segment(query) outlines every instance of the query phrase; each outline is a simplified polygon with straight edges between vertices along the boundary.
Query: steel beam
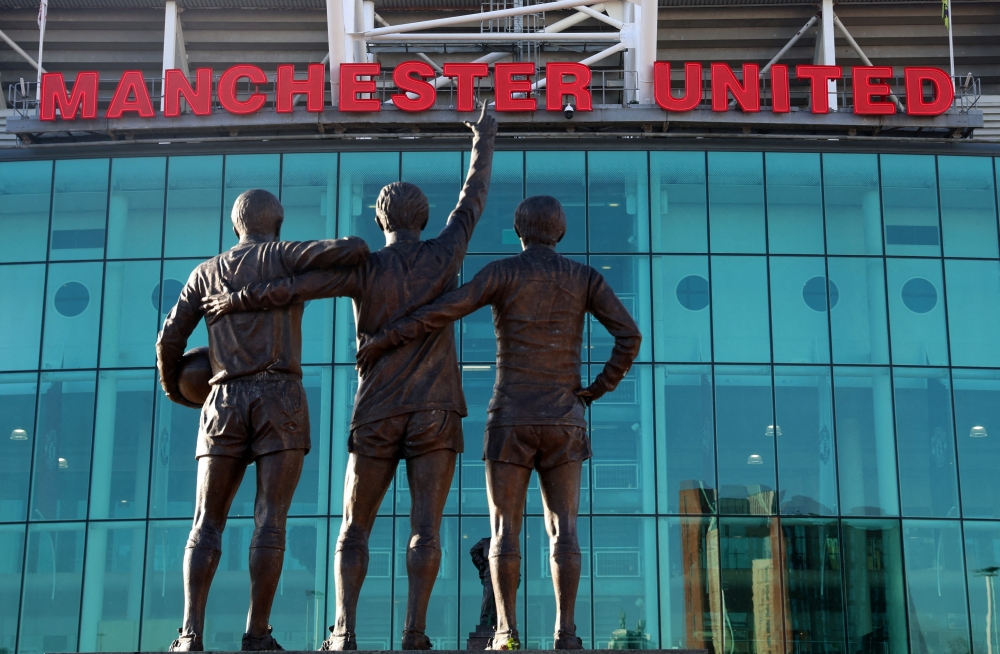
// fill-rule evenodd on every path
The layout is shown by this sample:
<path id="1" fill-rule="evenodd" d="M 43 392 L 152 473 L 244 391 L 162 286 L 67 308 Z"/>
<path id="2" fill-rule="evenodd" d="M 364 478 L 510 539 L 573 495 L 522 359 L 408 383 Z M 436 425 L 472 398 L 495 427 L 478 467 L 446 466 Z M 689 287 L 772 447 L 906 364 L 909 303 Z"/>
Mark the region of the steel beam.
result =
<path id="1" fill-rule="evenodd" d="M 477 13 L 392 26 L 374 29 L 364 34 L 367 38 L 390 34 L 399 34 L 423 30 L 475 23 L 496 19 L 575 8 L 579 6 L 598 4 L 600 0 L 560 0 L 553 2 L 519 7 L 508 9 Z"/>
<path id="2" fill-rule="evenodd" d="M 31 57 L 6 34 L 0 29 L 0 38 L 4 41 L 17 53 L 37 70 L 43 73 L 46 72 L 44 68 L 40 68 L 39 64 Z"/>
<path id="3" fill-rule="evenodd" d="M 367 37 L 368 41 L 374 43 L 427 43 L 474 42 L 478 43 L 489 42 L 508 42 L 531 41 L 556 42 L 607 42 L 618 41 L 622 38 L 618 32 L 596 33 L 548 33 L 544 32 L 522 33 L 473 33 L 454 33 L 386 34 L 381 36 Z"/>
<path id="4" fill-rule="evenodd" d="M 340 64 L 349 62 L 345 36 L 346 35 L 343 0 L 326 0 L 327 26 L 329 57 L 331 100 L 332 107 L 339 106 Z"/>
<path id="5" fill-rule="evenodd" d="M 186 77 L 190 75 L 185 46 L 180 15 L 181 10 L 177 5 L 176 0 L 167 0 L 165 4 L 164 36 L 163 47 L 163 56 L 161 82 L 165 81 L 165 77 L 167 69 L 181 69 Z M 160 110 L 163 111 L 165 106 L 165 97 L 161 94 Z M 161 93 L 164 88 L 161 84 Z"/>

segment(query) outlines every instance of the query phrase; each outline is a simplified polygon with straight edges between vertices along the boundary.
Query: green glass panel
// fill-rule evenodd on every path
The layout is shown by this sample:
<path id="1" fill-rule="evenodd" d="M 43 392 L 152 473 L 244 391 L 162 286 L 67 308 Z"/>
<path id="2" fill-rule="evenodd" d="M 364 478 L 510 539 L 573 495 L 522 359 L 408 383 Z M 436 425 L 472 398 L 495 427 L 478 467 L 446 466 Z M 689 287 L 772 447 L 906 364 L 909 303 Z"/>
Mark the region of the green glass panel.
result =
<path id="1" fill-rule="evenodd" d="M 170 157 L 168 164 L 168 173 L 164 244 L 164 257 L 211 257 L 219 252 L 222 209 L 222 176 L 223 156 Z M 231 230 L 227 208 L 225 228 Z"/>
<path id="2" fill-rule="evenodd" d="M 959 463 L 959 476 L 961 484 L 962 513 L 967 518 L 1000 518 L 1000 477 L 996 473 L 994 462 L 1000 454 L 1000 444 L 994 436 L 1000 433 L 1000 371 L 954 369 L 952 373 L 956 434 Z"/>
<path id="3" fill-rule="evenodd" d="M 22 652 L 69 652 L 78 651 L 82 584 L 84 565 L 85 523 L 29 524 L 25 562 L 18 650 Z"/>
<path id="4" fill-rule="evenodd" d="M 880 155 L 886 254 L 908 256 L 939 256 L 941 252 L 935 157 L 928 155 Z"/>
<path id="5" fill-rule="evenodd" d="M 41 264 L 29 265 L 0 265 L 0 370 L 25 370 L 36 369 L 39 364 L 39 350 L 41 342 L 45 278 L 45 267 Z"/>
<path id="6" fill-rule="evenodd" d="M 711 285 L 714 355 L 716 362 L 768 362 L 771 357 L 771 341 L 768 304 L 767 264 L 765 257 L 732 257 L 712 256 L 711 261 Z"/>
<path id="7" fill-rule="evenodd" d="M 400 154 L 396 152 L 353 152 L 340 155 L 338 218 L 338 235 L 342 237 L 352 235 L 362 237 L 373 251 L 385 246 L 385 237 L 375 221 L 375 208 L 376 200 L 382 188 L 387 184 L 399 180 L 400 166 Z"/>
<path id="8" fill-rule="evenodd" d="M 543 518 L 535 516 L 525 518 L 525 534 L 523 555 L 524 569 L 518 601 L 520 609 L 519 620 L 522 625 L 521 634 L 522 647 L 534 649 L 553 649 L 553 635 L 556 628 L 556 609 L 550 557 L 550 545 Z M 579 517 L 577 524 L 577 530 L 581 552 L 581 570 L 579 591 L 575 605 L 574 621 L 585 648 L 590 648 L 592 642 L 592 585 L 593 577 L 591 573 L 591 518 Z M 463 625 L 478 622 L 479 614 L 478 600 L 469 617 L 465 618 L 466 606 L 463 602 Z M 467 557 L 462 562 L 473 574 L 477 571 L 472 564 L 471 558 Z M 489 523 L 485 519 L 482 523 L 484 537 L 489 535 Z M 463 596 L 465 592 L 466 578 L 463 567 Z M 471 540 L 462 542 L 473 544 Z"/>
<path id="9" fill-rule="evenodd" d="M 948 365 L 942 268 L 940 260 L 926 259 L 888 259 L 886 263 L 889 305 L 892 360 L 894 365 L 941 366 Z"/>
<path id="10" fill-rule="evenodd" d="M 647 153 L 643 152 L 614 152 L 599 151 L 588 153 L 588 186 L 589 242 L 591 252 L 649 252 L 649 199 Z"/>
<path id="11" fill-rule="evenodd" d="M 997 332 L 997 327 L 1000 323 L 1000 261 L 945 260 L 945 270 L 947 287 L 948 335 L 952 360 L 952 365 L 970 367 L 1000 367 L 1000 336 Z"/>
<path id="12" fill-rule="evenodd" d="M 317 650 L 328 634 L 327 625 L 323 619 L 327 576 L 329 564 L 327 557 L 328 550 L 327 520 L 311 518 L 290 518 L 287 525 L 287 543 L 281 577 L 270 618 L 275 636 L 284 648 L 300 650 Z"/>
<path id="13" fill-rule="evenodd" d="M 177 636 L 178 620 L 183 614 L 184 602 L 182 565 L 191 526 L 190 519 L 168 521 L 151 521 L 148 525 L 148 536 L 146 540 L 145 569 L 143 592 L 141 638 L 140 648 L 144 651 L 164 651 Z M 214 594 L 219 594 L 219 590 L 213 588 Z"/>
<path id="14" fill-rule="evenodd" d="M 525 180 L 525 196 L 549 195 L 559 200 L 565 214 L 567 225 L 566 234 L 556 247 L 559 252 L 582 253 L 586 251 L 587 224 L 586 219 L 587 212 L 586 193 L 585 153 L 581 151 L 560 151 L 556 152 L 526 151 L 525 156 L 526 175 Z M 507 240 L 511 240 L 508 233 Z"/>
<path id="15" fill-rule="evenodd" d="M 159 261 L 136 261 L 132 262 L 107 262 L 105 271 L 101 350 L 101 367 L 128 367 L 151 366 L 155 364 L 155 343 L 159 317 L 157 288 L 160 280 L 161 266 Z"/>
<path id="16" fill-rule="evenodd" d="M 820 155 L 812 153 L 765 153 L 767 200 L 768 247 L 770 253 L 799 254 L 820 254 L 824 253 L 823 198 L 821 184 Z"/>
<path id="17" fill-rule="evenodd" d="M 514 214 L 517 206 L 525 196 L 524 153 L 519 151 L 495 152 L 493 163 L 488 200 L 479 223 L 470 242 L 469 252 L 480 253 L 515 253 L 521 251 L 521 245 L 513 228 Z M 463 170 L 467 170 L 469 163 L 469 152 L 464 152 L 463 157 Z"/>
<path id="18" fill-rule="evenodd" d="M 945 256 L 993 258 L 998 257 L 996 198 L 992 159 L 987 157 L 964 157 L 942 156 L 938 158 L 938 179 L 940 188 L 941 216 Z"/>
<path id="19" fill-rule="evenodd" d="M 197 474 L 196 445 L 199 426 L 200 411 L 171 402 L 160 390 L 154 394 L 156 404 L 152 468 L 150 483 L 150 517 L 158 518 L 169 517 L 187 517 L 193 515 Z"/>
<path id="20" fill-rule="evenodd" d="M 117 159 L 112 160 L 110 201 L 108 216 L 107 258 L 144 258 L 160 256 L 163 228 L 166 157 Z"/>
<path id="21" fill-rule="evenodd" d="M 827 248 L 828 254 L 881 255 L 883 251 L 881 198 L 880 194 L 878 156 L 873 154 L 846 154 L 826 153 L 822 156 Z"/>
<path id="22" fill-rule="evenodd" d="M 329 486 L 331 482 L 330 460 L 331 454 L 331 435 L 333 370 L 329 367 L 323 366 L 308 366 L 303 369 L 303 381 L 308 405 L 312 448 L 305 458 L 303 469 L 290 509 L 290 515 L 321 515 L 328 512 Z M 341 478 L 337 477 L 334 481 L 341 484 Z"/>
<path id="23" fill-rule="evenodd" d="M 359 596 L 357 611 L 358 618 L 356 631 L 359 650 L 387 650 L 393 648 L 393 638 L 397 641 L 402 630 L 402 623 L 394 623 L 394 607 L 405 605 L 394 601 L 394 582 L 398 582 L 400 574 L 405 580 L 405 550 L 395 553 L 393 535 L 393 519 L 387 517 L 376 520 L 368 542 L 369 550 L 369 561 L 367 574 Z M 326 625 L 334 624 L 337 616 L 335 599 L 337 590 L 334 565 L 328 567 Z M 334 536 L 341 527 L 341 520 L 333 517 L 330 521 L 331 540 L 328 561 L 334 561 L 336 554 L 336 540 Z M 394 570 L 401 563 L 403 568 Z"/>
<path id="24" fill-rule="evenodd" d="M 828 307 L 839 305 L 839 289 L 827 281 L 824 260 L 816 257 L 770 257 L 770 280 L 771 318 L 774 361 L 782 363 L 828 363 L 830 359 L 829 328 L 827 319 Z"/>
<path id="25" fill-rule="evenodd" d="M 18 619 L 20 608 L 22 575 L 24 568 L 25 524 L 16 525 L 0 525 L 0 604 L 6 609 L 0 616 L 0 647 L 9 652 L 15 652 Z"/>
<path id="26" fill-rule="evenodd" d="M 632 642 L 640 642 L 648 649 L 659 649 L 659 603 L 658 578 L 655 572 L 658 552 L 656 519 L 652 517 L 593 517 L 591 538 L 593 544 L 592 567 L 593 573 L 594 641 L 597 646 L 612 648 L 623 640 L 620 631 L 624 620 L 624 628 L 632 632 Z"/>
<path id="27" fill-rule="evenodd" d="M 719 524 L 717 519 L 692 517 L 662 518 L 658 519 L 659 537 L 659 586 L 662 647 L 701 649 L 719 653 L 726 651 L 723 642 L 726 624 L 721 611 L 721 597 L 719 567 Z"/>
<path id="28" fill-rule="evenodd" d="M 85 564 L 79 651 L 107 652 L 133 651 L 138 650 L 146 526 L 144 522 L 111 523 L 89 523 Z"/>
<path id="29" fill-rule="evenodd" d="M 84 159 L 80 160 L 61 160 L 56 162 L 53 192 L 51 229 L 49 247 L 50 260 L 85 260 L 102 258 L 105 251 L 108 199 L 109 159 Z"/>
<path id="30" fill-rule="evenodd" d="M 853 519 L 843 521 L 841 546 L 844 570 L 848 641 L 847 652 L 872 651 L 899 654 L 910 652 L 907 641 L 900 526 L 898 521 Z"/>
<path id="31" fill-rule="evenodd" d="M 0 374 L 0 476 L 5 480 L 0 486 L 0 522 L 24 521 L 27 517 L 29 479 L 33 444 L 39 439 L 35 428 L 37 373 Z"/>
<path id="32" fill-rule="evenodd" d="M 827 260 L 832 301 L 832 288 L 836 285 L 839 300 L 830 312 L 831 335 L 834 362 L 840 364 L 888 364 L 889 356 L 884 263 L 883 259 L 832 257 Z"/>
<path id="33" fill-rule="evenodd" d="M 298 153 L 284 155 L 282 163 L 281 199 L 284 210 L 284 220 L 280 236 L 285 240 L 310 240 L 336 237 L 336 210 L 338 159 L 337 153 Z"/>
<path id="34" fill-rule="evenodd" d="M 650 152 L 650 203 L 652 235 L 652 248 L 654 252 L 706 252 L 708 237 L 705 152 Z"/>
<path id="35" fill-rule="evenodd" d="M 656 361 L 677 362 L 710 362 L 712 358 L 711 340 L 711 316 L 708 259 L 700 256 L 654 255 L 652 259 L 652 317 L 654 356 Z"/>
<path id="36" fill-rule="evenodd" d="M 495 366 L 478 364 L 462 364 L 462 383 L 469 415 L 463 419 L 463 431 L 465 436 L 466 450 L 461 457 L 461 512 L 466 515 L 489 515 L 486 491 L 485 465 L 483 459 L 483 437 L 487 415 L 487 408 L 491 399 L 496 375 Z M 537 480 L 533 475 L 532 484 L 537 494 Z M 540 511 L 540 501 L 536 507 L 528 510 Z M 529 503 L 533 500 L 529 490 Z M 489 535 L 488 525 L 485 535 Z"/>
<path id="37" fill-rule="evenodd" d="M 249 154 L 247 155 L 227 155 L 225 163 L 225 185 L 222 205 L 224 216 L 230 216 L 236 198 L 245 191 L 252 189 L 264 189 L 278 196 L 280 192 L 280 154 Z M 226 250 L 235 245 L 238 240 L 230 222 L 223 220 L 222 249 Z"/>
<path id="38" fill-rule="evenodd" d="M 46 257 L 53 164 L 49 161 L 0 162 L 0 233 L 5 234 L 0 244 L 0 262 L 44 261 Z"/>
<path id="39" fill-rule="evenodd" d="M 634 319 L 642 334 L 650 334 L 651 329 L 649 305 L 650 291 L 650 256 L 589 256 L 589 264 L 601 274 Z M 610 357 L 615 340 L 592 314 L 590 322 L 590 361 L 601 364 Z M 651 360 L 651 339 L 645 338 L 642 343 L 636 360 L 646 362 Z"/>
<path id="40" fill-rule="evenodd" d="M 719 486 L 719 513 L 725 515 L 759 514 L 764 515 L 777 513 L 775 438 L 767 432 L 774 426 L 773 415 L 771 369 L 767 366 L 717 366 L 715 370 L 715 396 L 718 480 Z"/>
<path id="41" fill-rule="evenodd" d="M 447 650 L 458 649 L 458 609 L 459 557 L 467 556 L 459 546 L 463 541 L 459 533 L 459 521 L 457 517 L 444 517 L 441 522 L 440 537 L 442 552 L 439 569 L 429 603 L 427 612 L 426 635 L 431 639 L 434 649 Z M 405 518 L 395 518 L 394 573 L 393 598 L 406 597 L 409 585 L 406 562 L 407 547 L 411 537 L 410 520 Z M 393 649 L 399 649 L 406 608 L 406 602 L 395 601 L 393 605 L 393 625 L 400 625 L 392 633 Z"/>
<path id="42" fill-rule="evenodd" d="M 42 358 L 42 369 L 75 369 L 96 367 L 97 362 L 102 290 L 103 264 L 99 262 L 86 263 L 71 263 L 51 265 L 48 272 Z"/>
<path id="43" fill-rule="evenodd" d="M 717 253 L 764 253 L 766 248 L 763 160 L 762 154 L 758 152 L 709 152 L 708 157 L 709 202 L 711 251 Z"/>
<path id="44" fill-rule="evenodd" d="M 428 199 L 429 209 L 428 222 L 423 234 L 424 239 L 436 237 L 445 226 L 449 216 L 456 207 L 464 179 L 465 172 L 462 168 L 462 152 L 402 152 L 401 181 L 412 183 L 418 186 Z"/>

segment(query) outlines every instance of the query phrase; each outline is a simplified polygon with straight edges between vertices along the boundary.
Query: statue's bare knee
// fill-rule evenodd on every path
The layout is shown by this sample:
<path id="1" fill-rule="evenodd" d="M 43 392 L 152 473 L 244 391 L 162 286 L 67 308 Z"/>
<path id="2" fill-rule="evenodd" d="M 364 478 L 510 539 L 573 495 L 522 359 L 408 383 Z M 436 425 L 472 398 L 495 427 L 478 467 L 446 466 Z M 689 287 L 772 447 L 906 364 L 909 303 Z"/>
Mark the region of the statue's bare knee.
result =
<path id="1" fill-rule="evenodd" d="M 369 536 L 368 531 L 361 526 L 347 521 L 345 521 L 341 528 L 337 543 L 336 552 L 349 551 L 361 552 L 367 559 L 368 555 L 368 542 Z"/>

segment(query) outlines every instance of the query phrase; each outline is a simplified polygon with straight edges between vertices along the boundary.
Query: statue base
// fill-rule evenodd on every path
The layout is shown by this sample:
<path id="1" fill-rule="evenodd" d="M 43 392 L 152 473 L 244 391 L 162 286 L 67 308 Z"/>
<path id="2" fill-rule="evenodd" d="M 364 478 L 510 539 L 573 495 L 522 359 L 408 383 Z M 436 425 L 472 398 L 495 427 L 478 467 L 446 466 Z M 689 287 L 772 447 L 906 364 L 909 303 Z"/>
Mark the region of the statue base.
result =
<path id="1" fill-rule="evenodd" d="M 641 650 L 617 650 L 620 652 L 625 652 L 629 654 L 708 654 L 708 651 L 704 649 L 645 649 Z M 526 650 L 519 650 L 525 654 L 551 654 L 552 650 Z M 462 654 L 465 650 L 432 650 L 437 654 Z M 163 654 L 163 652 L 110 652 L 105 654 Z M 376 650 L 358 650 L 358 654 L 384 654 L 384 651 Z M 315 654 L 313 650 L 301 651 L 289 650 L 286 654 Z M 212 654 L 241 654 L 238 652 L 227 652 L 219 651 Z M 74 653 L 51 653 L 47 652 L 44 654 L 76 654 Z"/>
<path id="2" fill-rule="evenodd" d="M 486 650 L 490 640 L 493 636 L 495 632 L 495 628 L 491 625 L 479 624 L 474 632 L 470 632 L 467 642 L 466 650 L 471 651 L 477 651 Z"/>

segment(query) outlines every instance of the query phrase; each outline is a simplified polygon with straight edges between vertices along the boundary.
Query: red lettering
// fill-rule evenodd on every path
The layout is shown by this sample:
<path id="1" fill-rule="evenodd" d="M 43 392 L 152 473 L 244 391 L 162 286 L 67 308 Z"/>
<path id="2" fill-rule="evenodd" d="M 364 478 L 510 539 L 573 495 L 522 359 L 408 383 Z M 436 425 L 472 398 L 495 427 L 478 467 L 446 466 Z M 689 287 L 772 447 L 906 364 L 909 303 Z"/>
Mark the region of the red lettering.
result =
<path id="1" fill-rule="evenodd" d="M 229 112 L 236 115 L 244 115 L 253 113 L 259 110 L 266 102 L 266 96 L 262 93 L 253 93 L 245 102 L 237 99 L 236 86 L 239 79 L 246 78 L 253 84 L 264 84 L 267 80 L 264 71 L 257 66 L 242 64 L 231 67 L 223 73 L 218 82 L 217 93 L 221 106 Z"/>
<path id="2" fill-rule="evenodd" d="M 879 67 L 857 66 L 852 68 L 852 80 L 854 100 L 854 113 L 861 115 L 891 115 L 896 113 L 896 105 L 890 101 L 876 101 L 872 98 L 879 96 L 885 97 L 891 95 L 891 89 L 887 83 L 873 81 L 892 77 L 893 72 L 891 67 Z"/>
<path id="3" fill-rule="evenodd" d="M 842 78 L 842 70 L 840 66 L 820 65 L 797 65 L 796 70 L 797 79 L 809 79 L 811 83 L 811 111 L 815 114 L 828 114 L 830 110 L 829 103 L 829 88 L 828 81 Z"/>
<path id="4" fill-rule="evenodd" d="M 791 111 L 790 102 L 789 70 L 787 65 L 778 64 L 771 67 L 772 109 L 772 113 L 787 113 Z"/>
<path id="5" fill-rule="evenodd" d="M 164 85 L 164 116 L 169 117 L 176 117 L 180 115 L 180 99 L 182 95 L 190 107 L 193 114 L 199 116 L 211 115 L 212 68 L 199 68 L 196 72 L 196 89 L 192 87 L 182 71 L 177 69 L 168 69 L 165 74 Z"/>
<path id="6" fill-rule="evenodd" d="M 954 101 L 954 91 L 953 82 L 945 71 L 936 68 L 922 67 L 908 67 L 904 70 L 906 89 L 906 104 L 907 114 L 921 116 L 935 116 L 945 113 L 952 105 Z M 924 82 L 929 82 L 934 89 L 934 99 L 928 102 L 924 102 L 923 93 Z"/>
<path id="7" fill-rule="evenodd" d="M 475 111 L 475 79 L 481 77 L 487 77 L 489 73 L 488 63 L 445 63 L 443 67 L 443 76 L 456 78 L 457 102 L 457 111 L 462 112 Z"/>
<path id="8" fill-rule="evenodd" d="M 307 80 L 294 80 L 294 65 L 282 65 L 277 67 L 275 94 L 276 113 L 292 113 L 294 104 L 293 100 L 295 95 L 306 95 L 307 99 L 306 107 L 308 112 L 322 112 L 324 108 L 325 78 L 325 66 L 321 64 L 308 64 Z"/>
<path id="9" fill-rule="evenodd" d="M 521 112 L 537 110 L 537 99 L 532 97 L 520 98 L 513 97 L 517 93 L 531 93 L 531 81 L 527 79 L 514 80 L 514 76 L 530 76 L 535 74 L 535 64 L 531 62 L 517 62 L 515 63 L 499 63 L 494 66 L 496 109 L 501 112 Z"/>
<path id="10" fill-rule="evenodd" d="M 408 61 L 400 64 L 393 70 L 393 79 L 395 84 L 403 93 L 392 96 L 393 104 L 403 111 L 415 112 L 427 110 L 434 106 L 436 98 L 436 90 L 434 86 L 423 79 L 436 76 L 433 68 L 425 62 L 417 61 Z M 416 98 L 411 99 L 406 93 L 416 94 Z"/>
<path id="11" fill-rule="evenodd" d="M 135 112 L 140 118 L 153 118 L 154 111 L 143 76 L 142 71 L 131 70 L 133 71 L 124 71 L 111 101 L 106 112 L 106 118 L 113 119 L 121 118 L 125 112 Z"/>
<path id="12" fill-rule="evenodd" d="M 358 98 L 359 93 L 375 93 L 377 89 L 375 80 L 371 78 L 381 73 L 380 63 L 342 63 L 340 67 L 340 85 L 339 110 L 343 112 L 365 112 L 380 111 L 381 103 L 378 98 Z M 358 79 L 363 76 L 370 79 Z"/>
<path id="13" fill-rule="evenodd" d="M 657 61 L 654 65 L 654 94 L 656 103 L 666 111 L 683 112 L 690 111 L 696 108 L 703 99 L 702 82 L 703 69 L 701 63 L 685 63 L 685 94 L 679 98 L 673 96 L 671 89 L 671 68 L 670 63 Z"/>
<path id="14" fill-rule="evenodd" d="M 42 82 L 39 117 L 42 121 L 55 121 L 57 109 L 62 120 L 74 120 L 79 109 L 83 119 L 96 119 L 97 113 L 98 71 L 85 71 L 77 74 L 71 93 L 68 97 L 63 73 L 43 73 Z"/>
<path id="15" fill-rule="evenodd" d="M 568 95 L 572 96 L 577 110 L 584 111 L 592 111 L 592 97 L 587 87 L 591 81 L 591 72 L 588 66 L 574 62 L 550 62 L 545 65 L 546 85 L 546 110 L 551 111 L 562 111 L 562 97 Z M 571 81 L 566 81 L 564 77 L 572 77 Z"/>
<path id="16" fill-rule="evenodd" d="M 711 68 L 712 100 L 712 110 L 718 112 L 727 111 L 730 93 L 744 112 L 760 112 L 759 71 L 759 66 L 755 64 L 743 64 L 743 83 L 741 84 L 730 67 L 723 63 L 713 63 Z"/>

